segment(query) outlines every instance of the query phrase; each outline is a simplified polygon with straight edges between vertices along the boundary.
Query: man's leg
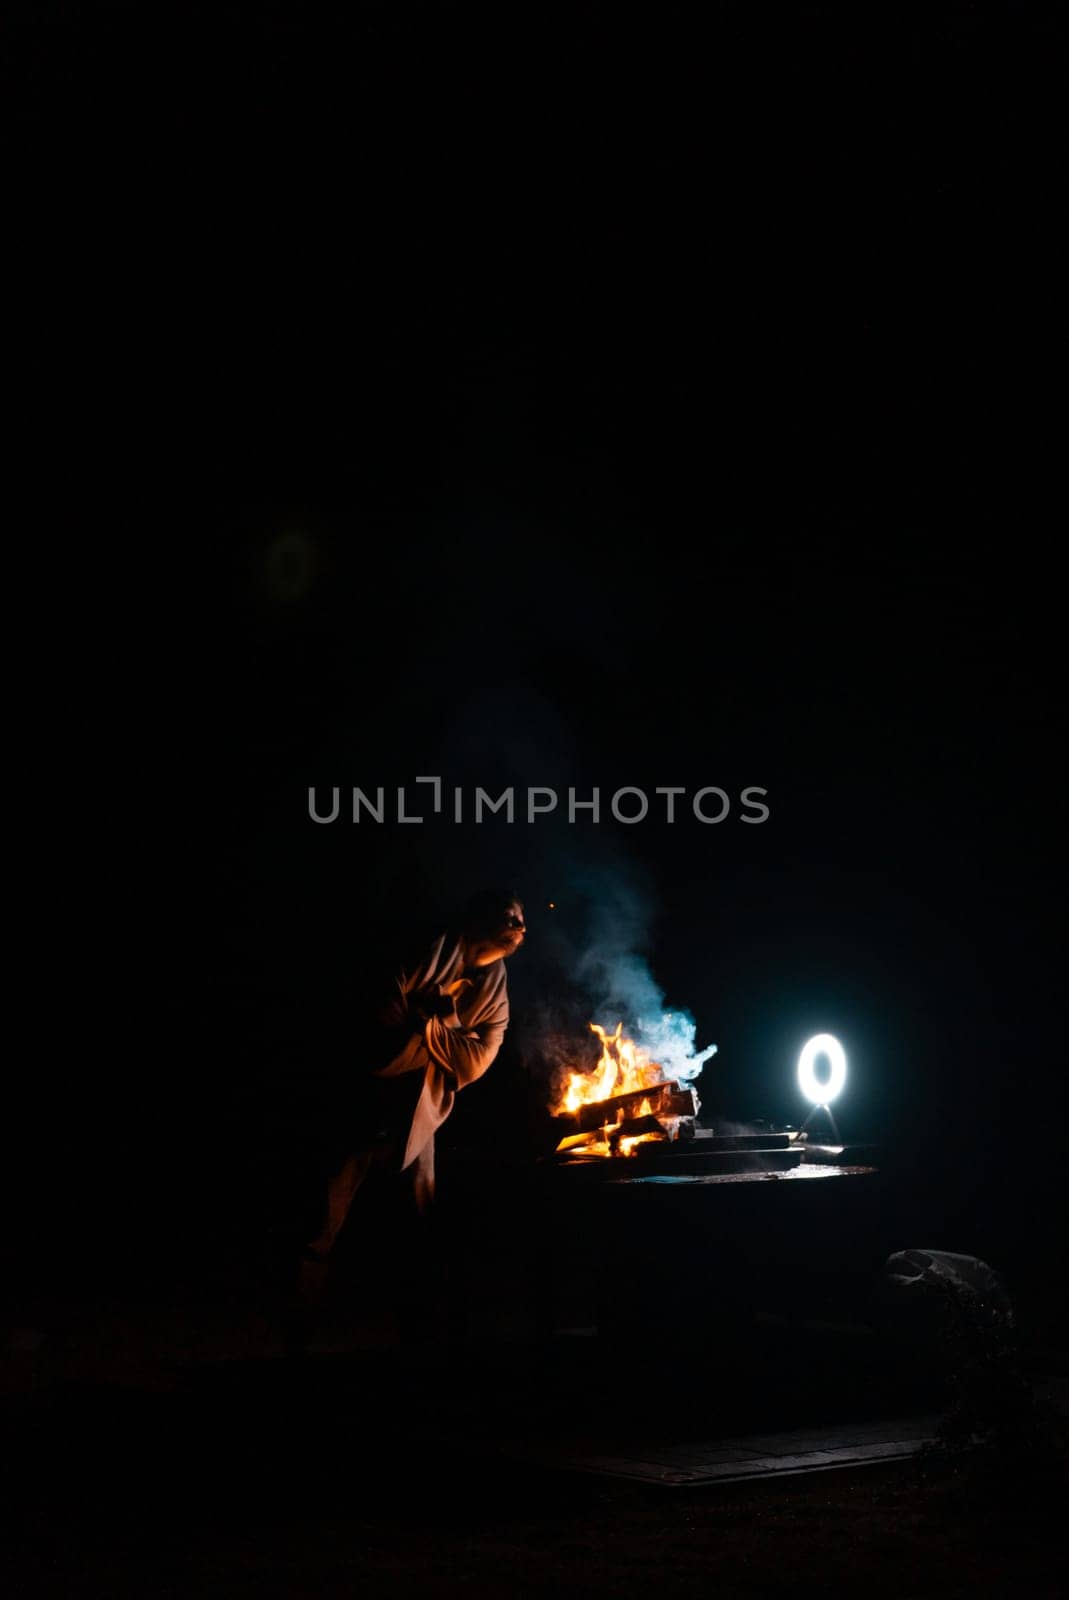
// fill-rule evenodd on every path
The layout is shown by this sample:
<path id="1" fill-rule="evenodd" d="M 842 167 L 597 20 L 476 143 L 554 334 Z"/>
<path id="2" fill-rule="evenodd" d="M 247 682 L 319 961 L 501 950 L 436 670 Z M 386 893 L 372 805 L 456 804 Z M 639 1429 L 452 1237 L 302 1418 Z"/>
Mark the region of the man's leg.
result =
<path id="1" fill-rule="evenodd" d="M 367 1176 L 374 1161 L 374 1151 L 364 1149 L 349 1155 L 332 1173 L 327 1182 L 325 1200 L 318 1228 L 301 1250 L 283 1334 L 286 1350 L 294 1354 L 303 1354 L 320 1308 L 326 1285 L 331 1254 L 357 1191 Z"/>
<path id="2" fill-rule="evenodd" d="M 436 1192 L 435 1177 L 435 1142 L 433 1135 L 408 1170 L 410 1177 L 413 1204 L 417 1216 L 421 1219 L 429 1220 L 433 1212 Z"/>
<path id="3" fill-rule="evenodd" d="M 425 1274 L 428 1334 L 438 1346 L 464 1347 L 467 1339 L 467 1308 L 463 1285 L 465 1249 L 444 1226 L 436 1195 L 435 1150 L 433 1138 L 414 1167 L 412 1186 L 415 1232 L 418 1237 L 414 1254 L 421 1262 Z"/>
<path id="4" fill-rule="evenodd" d="M 365 1179 L 374 1161 L 374 1152 L 370 1149 L 362 1149 L 350 1155 L 332 1174 L 328 1181 L 325 1207 L 321 1227 L 305 1246 L 305 1254 L 312 1258 L 327 1261 L 349 1212 L 355 1194 Z"/>
<path id="5" fill-rule="evenodd" d="M 446 1288 L 444 1259 L 436 1205 L 435 1150 L 433 1137 L 412 1164 L 401 1174 L 409 1192 L 404 1198 L 401 1257 L 398 1262 L 396 1300 L 401 1340 L 407 1344 L 423 1344 L 441 1341 Z"/>

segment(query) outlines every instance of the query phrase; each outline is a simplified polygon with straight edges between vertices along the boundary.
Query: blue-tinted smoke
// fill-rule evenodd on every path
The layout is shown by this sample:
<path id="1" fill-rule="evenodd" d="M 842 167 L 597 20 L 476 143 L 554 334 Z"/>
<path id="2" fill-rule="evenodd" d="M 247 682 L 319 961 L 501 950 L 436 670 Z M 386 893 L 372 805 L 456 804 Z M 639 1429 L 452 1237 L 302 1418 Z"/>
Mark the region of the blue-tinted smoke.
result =
<path id="1" fill-rule="evenodd" d="M 632 1038 L 664 1072 L 666 1078 L 692 1084 L 718 1047 L 714 1044 L 696 1052 L 696 1022 L 687 1011 L 665 1009 L 664 993 L 654 979 L 643 952 L 653 915 L 652 896 L 618 862 L 593 874 L 588 867 L 582 886 L 587 894 L 588 918 L 582 950 L 576 961 L 576 977 L 591 1001 L 591 1019 L 611 1032 L 622 1021 L 624 1034 Z"/>

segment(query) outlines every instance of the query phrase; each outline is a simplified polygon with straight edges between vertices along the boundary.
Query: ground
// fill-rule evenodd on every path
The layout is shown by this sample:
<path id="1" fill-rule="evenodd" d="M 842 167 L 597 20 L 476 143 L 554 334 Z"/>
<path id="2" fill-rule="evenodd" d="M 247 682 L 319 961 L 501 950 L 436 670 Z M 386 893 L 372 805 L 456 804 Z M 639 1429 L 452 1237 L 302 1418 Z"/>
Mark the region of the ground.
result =
<path id="1" fill-rule="evenodd" d="M 759 1360 L 704 1380 L 688 1365 L 650 1356 L 645 1399 L 630 1406 L 621 1366 L 600 1364 L 595 1340 L 580 1363 L 513 1344 L 457 1351 L 445 1345 L 379 1343 L 290 1362 L 267 1347 L 234 1349 L 223 1359 L 187 1358 L 154 1367 L 98 1363 L 7 1399 L 10 1530 L 5 1540 L 15 1596 L 405 1596 L 680 1595 L 857 1592 L 875 1596 L 1060 1595 L 1066 1552 L 1056 1475 L 994 1459 L 988 1471 L 935 1459 L 698 1491 L 603 1479 L 517 1460 L 516 1441 L 626 1437 L 631 1415 L 694 1438 L 721 1416 L 735 1420 L 729 1393 L 750 1382 L 773 1350 L 767 1335 Z M 797 1393 L 797 1415 L 819 1415 L 821 1400 L 787 1371 L 782 1386 L 765 1386 L 767 1407 L 780 1416 L 785 1393 Z"/>

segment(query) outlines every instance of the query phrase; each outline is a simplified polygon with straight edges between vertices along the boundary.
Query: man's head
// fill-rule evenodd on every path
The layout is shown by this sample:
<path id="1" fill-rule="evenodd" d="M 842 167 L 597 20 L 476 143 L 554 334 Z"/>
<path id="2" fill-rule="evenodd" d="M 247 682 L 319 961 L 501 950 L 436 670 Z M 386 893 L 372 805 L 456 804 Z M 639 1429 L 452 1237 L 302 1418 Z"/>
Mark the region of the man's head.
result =
<path id="1" fill-rule="evenodd" d="M 461 929 L 472 965 L 485 966 L 498 959 L 504 959 L 515 953 L 525 940 L 526 924 L 522 900 L 513 890 L 482 890 L 472 897 L 465 908 L 461 924 Z"/>

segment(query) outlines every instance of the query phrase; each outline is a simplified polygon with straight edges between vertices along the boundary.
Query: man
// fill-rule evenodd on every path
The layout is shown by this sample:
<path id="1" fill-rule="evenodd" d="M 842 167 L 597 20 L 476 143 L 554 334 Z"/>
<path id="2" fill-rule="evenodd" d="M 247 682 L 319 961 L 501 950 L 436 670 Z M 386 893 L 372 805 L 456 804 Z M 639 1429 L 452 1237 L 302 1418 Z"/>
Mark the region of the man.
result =
<path id="1" fill-rule="evenodd" d="M 374 1170 L 399 1176 L 408 1189 L 415 1216 L 428 1222 L 435 1194 L 434 1135 L 450 1115 L 458 1093 L 488 1070 L 499 1052 L 510 1018 L 505 961 L 522 946 L 527 928 L 521 899 L 511 891 L 485 890 L 470 899 L 456 928 L 437 937 L 415 962 L 401 966 L 376 1000 L 356 1100 L 353 1129 L 347 1152 L 330 1173 L 320 1225 L 303 1249 L 299 1273 L 298 1300 L 288 1337 L 291 1345 L 303 1345 L 310 1317 L 322 1293 L 331 1253 L 359 1188 Z"/>

